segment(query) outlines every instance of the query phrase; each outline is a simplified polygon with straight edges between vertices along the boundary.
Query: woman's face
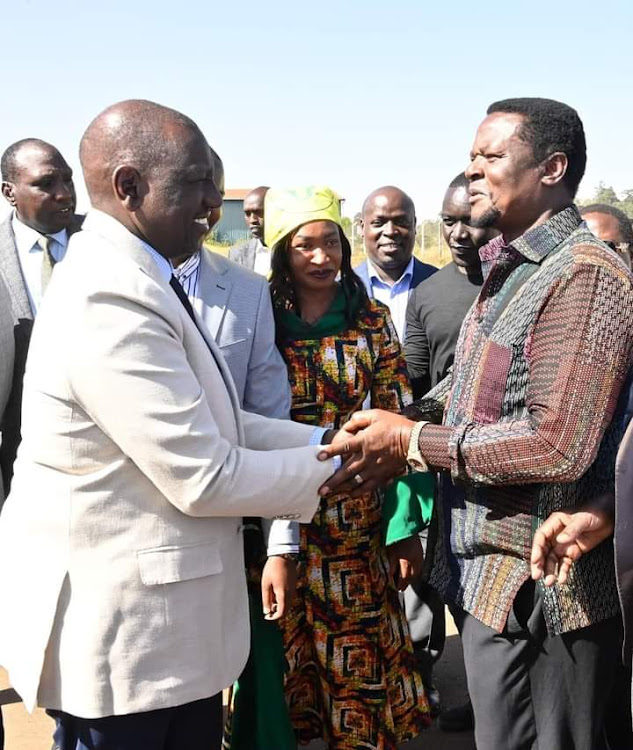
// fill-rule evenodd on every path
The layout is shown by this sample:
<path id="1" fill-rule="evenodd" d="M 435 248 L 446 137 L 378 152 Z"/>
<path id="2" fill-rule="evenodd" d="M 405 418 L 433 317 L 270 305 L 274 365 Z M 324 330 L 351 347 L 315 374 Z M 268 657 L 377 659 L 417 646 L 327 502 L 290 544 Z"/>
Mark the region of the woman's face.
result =
<path id="1" fill-rule="evenodd" d="M 291 237 L 288 250 L 289 256 L 289 263 L 295 287 L 302 291 L 323 291 L 332 286 L 341 267 L 343 250 L 338 225 L 331 221 L 320 220 L 302 225 Z"/>

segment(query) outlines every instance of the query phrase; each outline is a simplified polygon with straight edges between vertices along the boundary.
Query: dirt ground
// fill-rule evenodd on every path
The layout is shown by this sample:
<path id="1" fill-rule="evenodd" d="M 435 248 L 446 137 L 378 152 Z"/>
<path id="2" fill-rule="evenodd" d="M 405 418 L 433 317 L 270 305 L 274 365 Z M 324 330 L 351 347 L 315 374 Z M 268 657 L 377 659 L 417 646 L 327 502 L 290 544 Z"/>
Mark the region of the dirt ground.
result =
<path id="1" fill-rule="evenodd" d="M 52 742 L 53 723 L 42 710 L 36 710 L 31 716 L 26 712 L 14 691 L 10 688 L 6 672 L 0 669 L 0 699 L 5 727 L 5 750 L 50 750 Z M 444 654 L 436 668 L 435 678 L 445 706 L 452 707 L 463 703 L 467 695 L 461 647 L 459 639 L 450 616 L 447 611 L 447 640 Z M 401 750 L 476 750 L 472 733 L 445 734 L 434 725 L 419 738 L 403 746 Z M 324 746 L 315 742 L 310 745 L 308 750 L 318 750 Z"/>

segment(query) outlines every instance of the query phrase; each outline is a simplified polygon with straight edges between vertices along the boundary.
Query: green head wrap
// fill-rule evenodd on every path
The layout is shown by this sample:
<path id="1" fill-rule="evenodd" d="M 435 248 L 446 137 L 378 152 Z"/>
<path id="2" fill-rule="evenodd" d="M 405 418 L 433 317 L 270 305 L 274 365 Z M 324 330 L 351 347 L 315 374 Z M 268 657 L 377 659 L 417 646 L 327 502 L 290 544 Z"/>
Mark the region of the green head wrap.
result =
<path id="1" fill-rule="evenodd" d="M 332 221 L 341 227 L 340 198 L 331 188 L 323 186 L 311 186 L 293 189 L 269 189 L 266 194 L 264 208 L 265 243 L 268 248 L 274 249 L 275 245 L 301 226 L 310 222 L 322 220 Z"/>

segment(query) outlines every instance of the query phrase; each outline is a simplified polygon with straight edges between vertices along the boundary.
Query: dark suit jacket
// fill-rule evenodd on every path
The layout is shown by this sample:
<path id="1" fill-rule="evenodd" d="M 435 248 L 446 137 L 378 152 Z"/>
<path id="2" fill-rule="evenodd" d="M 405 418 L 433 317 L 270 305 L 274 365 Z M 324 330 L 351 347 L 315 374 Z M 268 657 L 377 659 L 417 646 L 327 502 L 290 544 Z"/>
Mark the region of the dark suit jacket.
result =
<path id="1" fill-rule="evenodd" d="M 14 319 L 12 309 L 11 300 L 2 275 L 0 273 L 0 426 L 2 421 L 2 417 L 11 392 L 14 366 Z M 0 468 L 0 508 L 4 499 L 4 487 L 2 479 L 1 466 Z"/>
<path id="2" fill-rule="evenodd" d="M 6 497 L 8 493 L 13 472 L 13 465 L 20 440 L 22 385 L 33 322 L 33 317 L 27 291 L 18 256 L 12 225 L 12 214 L 0 226 L 0 274 L 9 294 L 12 309 L 13 319 L 14 348 L 15 352 L 11 390 L 0 424 L 0 431 L 2 435 L 2 442 L 0 446 L 0 469 Z M 68 229 L 69 235 L 79 230 L 83 221 L 83 216 L 75 215 Z"/>
<path id="3" fill-rule="evenodd" d="M 419 284 L 438 270 L 437 268 L 429 264 L 423 263 L 414 257 L 413 274 L 409 292 L 416 288 Z M 365 261 L 352 270 L 361 278 L 369 296 L 373 297 L 371 284 L 368 270 L 367 261 Z"/>
<path id="4" fill-rule="evenodd" d="M 247 242 L 230 249 L 228 256 L 230 260 L 251 270 L 254 270 L 256 251 L 259 243 L 257 239 L 252 239 Z"/>

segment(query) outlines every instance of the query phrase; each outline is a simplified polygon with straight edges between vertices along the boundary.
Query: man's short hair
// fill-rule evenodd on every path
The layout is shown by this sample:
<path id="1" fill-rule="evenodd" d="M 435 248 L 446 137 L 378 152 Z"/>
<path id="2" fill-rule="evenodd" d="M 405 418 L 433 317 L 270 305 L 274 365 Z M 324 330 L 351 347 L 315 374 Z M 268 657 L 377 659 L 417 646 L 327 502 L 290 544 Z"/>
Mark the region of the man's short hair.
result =
<path id="1" fill-rule="evenodd" d="M 0 170 L 2 181 L 11 182 L 15 182 L 17 177 L 18 165 L 18 155 L 22 148 L 29 146 L 34 146 L 39 147 L 43 150 L 50 150 L 55 148 L 52 145 L 40 139 L 34 138 L 24 138 L 8 146 L 0 158 Z"/>
<path id="2" fill-rule="evenodd" d="M 469 182 L 465 175 L 465 174 L 462 170 L 450 183 L 447 189 L 455 189 L 462 188 L 467 189 L 469 185 Z"/>
<path id="3" fill-rule="evenodd" d="M 580 207 L 580 212 L 582 216 L 592 213 L 598 213 L 610 215 L 617 220 L 620 233 L 623 237 L 623 241 L 633 245 L 633 228 L 631 224 L 631 219 L 621 210 L 616 207 L 606 204 L 596 203 Z"/>
<path id="4" fill-rule="evenodd" d="M 541 162 L 555 152 L 562 152 L 567 156 L 568 166 L 563 181 L 573 198 L 585 171 L 586 163 L 586 143 L 583 125 L 576 111 L 566 104 L 553 100 L 541 98 L 512 98 L 493 103 L 488 107 L 487 114 L 498 113 L 513 113 L 525 116 L 525 122 L 519 127 L 518 136 L 524 141 L 530 144 L 536 161 Z"/>

